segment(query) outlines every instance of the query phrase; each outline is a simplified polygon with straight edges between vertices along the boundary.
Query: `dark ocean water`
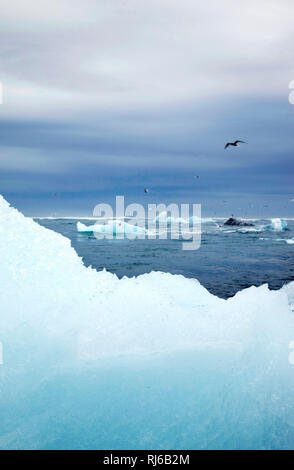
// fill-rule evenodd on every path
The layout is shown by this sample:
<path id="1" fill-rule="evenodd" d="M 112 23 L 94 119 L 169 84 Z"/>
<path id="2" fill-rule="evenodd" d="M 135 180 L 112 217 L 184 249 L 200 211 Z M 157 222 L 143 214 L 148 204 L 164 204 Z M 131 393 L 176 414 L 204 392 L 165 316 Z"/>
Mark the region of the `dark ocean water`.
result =
<path id="1" fill-rule="evenodd" d="M 240 290 L 253 285 L 258 286 L 267 282 L 271 289 L 278 289 L 286 283 L 294 279 L 294 244 L 289 244 L 285 241 L 294 238 L 294 220 L 287 220 L 288 230 L 280 231 L 265 229 L 264 226 L 270 224 L 270 220 L 254 220 L 254 231 L 246 231 L 245 227 L 240 230 L 236 227 L 223 227 L 223 221 L 207 222 L 202 225 L 202 238 L 200 250 L 192 251 L 182 251 L 182 240 L 153 240 L 127 239 L 99 240 L 91 233 L 79 233 L 76 228 L 77 220 L 71 219 L 35 219 L 38 223 L 69 238 L 78 255 L 82 257 L 85 265 L 100 270 L 104 268 L 120 277 L 126 276 L 130 277 L 154 271 L 160 271 L 183 275 L 190 278 L 196 278 L 212 293 L 224 298 L 228 298 Z M 93 221 L 79 219 L 86 225 L 92 225 Z"/>

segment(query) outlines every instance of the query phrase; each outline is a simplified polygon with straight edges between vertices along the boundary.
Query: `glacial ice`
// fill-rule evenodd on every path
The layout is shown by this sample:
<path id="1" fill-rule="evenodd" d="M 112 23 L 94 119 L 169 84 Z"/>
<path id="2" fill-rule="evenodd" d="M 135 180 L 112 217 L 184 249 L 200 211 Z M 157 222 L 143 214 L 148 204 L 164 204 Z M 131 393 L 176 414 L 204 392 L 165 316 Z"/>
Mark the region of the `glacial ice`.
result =
<path id="1" fill-rule="evenodd" d="M 271 219 L 271 223 L 270 224 L 262 225 L 257 225 L 254 227 L 246 227 L 238 228 L 234 230 L 230 231 L 226 230 L 226 234 L 227 233 L 237 232 L 246 234 L 249 233 L 259 233 L 271 231 L 277 232 L 289 230 L 288 229 L 287 221 L 279 218 L 274 218 L 276 219 Z"/>
<path id="2" fill-rule="evenodd" d="M 200 218 L 196 216 L 192 216 L 189 218 L 189 222 L 192 223 L 200 223 L 201 221 L 201 224 L 208 223 L 215 223 L 215 221 L 211 218 Z"/>
<path id="3" fill-rule="evenodd" d="M 154 221 L 157 222 L 165 222 L 168 224 L 170 224 L 174 222 L 177 223 L 185 224 L 189 223 L 188 221 L 181 217 L 178 217 L 168 216 L 166 211 L 162 211 L 159 215 L 155 217 Z"/>
<path id="4" fill-rule="evenodd" d="M 279 231 L 283 231 L 288 229 L 286 221 L 279 218 L 276 218 L 271 220 L 271 224 L 266 226 L 266 229 L 270 230 Z"/>
<path id="5" fill-rule="evenodd" d="M 3 346 L 3 363 L 0 367 L 0 449 L 78 449 L 83 448 L 104 449 L 185 449 L 202 448 L 259 449 L 294 448 L 294 368 L 289 359 L 294 338 L 294 281 L 277 291 L 270 291 L 267 285 L 244 289 L 228 300 L 221 299 L 209 293 L 198 281 L 167 273 L 157 272 L 119 280 L 114 274 L 85 267 L 67 238 L 39 225 L 13 208 L 0 197 L 0 340 Z"/>
<path id="6" fill-rule="evenodd" d="M 122 234 L 135 234 L 140 235 L 148 233 L 145 228 L 131 224 L 125 222 L 120 220 L 115 220 L 106 224 L 99 224 L 97 223 L 91 226 L 87 226 L 78 221 L 77 224 L 77 232 L 81 232 L 108 233 L 113 235 Z"/>
<path id="7" fill-rule="evenodd" d="M 215 221 L 211 218 L 201 218 L 196 216 L 192 216 L 186 219 L 182 217 L 178 217 L 168 216 L 166 211 L 162 211 L 159 215 L 155 217 L 155 222 L 167 222 L 167 224 L 171 224 L 172 222 L 184 224 L 195 223 L 199 223 L 203 224 L 208 223 L 215 223 Z"/>

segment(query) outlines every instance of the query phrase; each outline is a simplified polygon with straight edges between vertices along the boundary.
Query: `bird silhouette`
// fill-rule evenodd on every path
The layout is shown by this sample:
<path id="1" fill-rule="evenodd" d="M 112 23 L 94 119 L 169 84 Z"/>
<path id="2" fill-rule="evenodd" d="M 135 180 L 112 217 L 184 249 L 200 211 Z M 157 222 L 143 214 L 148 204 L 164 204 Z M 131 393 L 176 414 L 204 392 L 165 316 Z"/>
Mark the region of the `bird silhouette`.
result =
<path id="1" fill-rule="evenodd" d="M 241 140 L 237 140 L 234 142 L 230 142 L 226 143 L 225 147 L 223 148 L 226 149 L 230 146 L 234 146 L 237 147 L 238 143 L 247 143 Z"/>
<path id="2" fill-rule="evenodd" d="M 149 192 L 149 189 L 147 188 L 145 188 L 144 192 L 147 193 Z"/>

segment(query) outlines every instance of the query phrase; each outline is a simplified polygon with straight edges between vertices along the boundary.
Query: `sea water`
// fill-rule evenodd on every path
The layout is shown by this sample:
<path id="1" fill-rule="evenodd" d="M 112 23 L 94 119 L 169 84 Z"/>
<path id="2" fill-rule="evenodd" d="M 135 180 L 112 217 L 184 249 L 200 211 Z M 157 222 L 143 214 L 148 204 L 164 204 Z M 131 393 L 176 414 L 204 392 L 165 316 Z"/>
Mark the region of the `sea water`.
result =
<path id="1" fill-rule="evenodd" d="M 171 239 L 170 234 L 166 240 L 139 239 L 131 240 L 127 239 L 98 240 L 93 233 L 79 233 L 76 226 L 78 221 L 74 219 L 36 219 L 38 223 L 69 238 L 78 254 L 82 257 L 86 266 L 91 266 L 98 270 L 105 268 L 119 277 L 126 276 L 130 277 L 154 271 L 168 272 L 174 274 L 181 274 L 189 278 L 196 278 L 212 293 L 223 298 L 228 298 L 240 290 L 253 285 L 258 286 L 268 282 L 270 289 L 278 289 L 288 282 L 294 279 L 294 246 L 291 242 L 294 235 L 294 220 L 287 220 L 287 230 L 278 230 L 277 224 L 273 224 L 271 229 L 271 220 L 265 219 L 254 219 L 254 227 L 229 227 L 223 226 L 224 219 L 204 220 L 202 227 L 202 237 L 200 250 L 192 251 L 182 250 L 182 239 Z M 86 225 L 93 225 L 93 221 L 79 219 Z"/>

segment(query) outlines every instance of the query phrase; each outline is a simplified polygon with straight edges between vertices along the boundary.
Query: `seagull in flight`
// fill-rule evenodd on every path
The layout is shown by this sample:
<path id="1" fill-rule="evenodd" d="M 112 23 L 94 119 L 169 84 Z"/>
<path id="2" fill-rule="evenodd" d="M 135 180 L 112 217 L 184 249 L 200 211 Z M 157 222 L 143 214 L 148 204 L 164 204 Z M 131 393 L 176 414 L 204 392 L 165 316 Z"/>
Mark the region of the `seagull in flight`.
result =
<path id="1" fill-rule="evenodd" d="M 234 146 L 237 147 L 238 145 L 238 143 L 247 143 L 241 140 L 237 140 L 234 142 L 230 142 L 226 143 L 225 147 L 223 148 L 226 149 L 230 146 Z"/>

